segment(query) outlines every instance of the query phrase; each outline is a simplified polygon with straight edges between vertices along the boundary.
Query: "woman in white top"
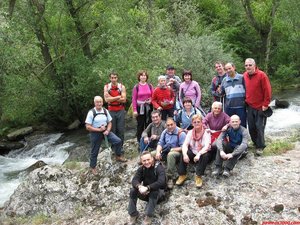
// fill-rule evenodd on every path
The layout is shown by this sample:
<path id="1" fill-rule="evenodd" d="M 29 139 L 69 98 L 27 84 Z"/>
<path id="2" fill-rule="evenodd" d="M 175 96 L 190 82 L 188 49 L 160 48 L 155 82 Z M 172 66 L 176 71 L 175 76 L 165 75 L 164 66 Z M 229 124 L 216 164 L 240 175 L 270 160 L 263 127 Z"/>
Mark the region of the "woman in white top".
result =
<path id="1" fill-rule="evenodd" d="M 196 170 L 195 183 L 197 188 L 201 187 L 203 183 L 201 177 L 203 175 L 207 165 L 211 158 L 210 153 L 210 144 L 211 138 L 210 133 L 205 130 L 202 123 L 202 115 L 197 114 L 192 117 L 192 123 L 194 128 L 188 132 L 184 143 L 182 147 L 182 156 L 180 161 L 178 170 L 179 176 L 178 180 L 176 181 L 176 185 L 182 185 L 187 178 L 187 166 L 190 162 L 196 164 Z"/>

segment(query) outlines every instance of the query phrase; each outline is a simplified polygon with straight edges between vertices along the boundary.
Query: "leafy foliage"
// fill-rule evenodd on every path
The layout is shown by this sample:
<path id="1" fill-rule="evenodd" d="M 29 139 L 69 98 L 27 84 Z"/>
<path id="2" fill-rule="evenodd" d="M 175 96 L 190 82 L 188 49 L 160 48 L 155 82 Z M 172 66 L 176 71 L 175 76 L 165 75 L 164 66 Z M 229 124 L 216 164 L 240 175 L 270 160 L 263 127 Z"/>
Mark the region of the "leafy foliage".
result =
<path id="1" fill-rule="evenodd" d="M 194 79 L 200 83 L 202 91 L 204 105 L 210 105 L 211 97 L 209 91 L 210 82 L 214 74 L 213 64 L 216 60 L 233 61 L 242 73 L 242 60 L 250 56 L 259 60 L 263 54 L 259 34 L 247 23 L 246 15 L 240 1 L 220 0 L 190 0 L 186 1 L 176 0 L 109 1 L 105 0 L 83 2 L 78 0 L 62 1 L 38 1 L 16 1 L 12 17 L 8 17 L 8 2 L 1 3 L 0 20 L 0 82 L 1 98 L 0 111 L 2 121 L 21 125 L 44 122 L 58 126 L 64 126 L 77 118 L 84 120 L 87 110 L 92 107 L 93 96 L 103 94 L 103 87 L 108 81 L 108 74 L 112 71 L 118 72 L 122 83 L 127 87 L 128 105 L 130 104 L 131 90 L 137 81 L 136 74 L 138 70 L 145 69 L 150 73 L 150 82 L 156 85 L 158 75 L 163 74 L 167 64 L 174 64 L 180 77 L 182 69 L 192 69 Z M 272 81 L 281 80 L 287 83 L 293 78 L 298 78 L 300 69 L 299 44 L 299 5 L 297 0 L 282 0 L 275 18 L 269 66 Z M 251 4 L 256 19 L 263 25 L 269 23 L 270 0 L 258 1 L 252 0 Z"/>

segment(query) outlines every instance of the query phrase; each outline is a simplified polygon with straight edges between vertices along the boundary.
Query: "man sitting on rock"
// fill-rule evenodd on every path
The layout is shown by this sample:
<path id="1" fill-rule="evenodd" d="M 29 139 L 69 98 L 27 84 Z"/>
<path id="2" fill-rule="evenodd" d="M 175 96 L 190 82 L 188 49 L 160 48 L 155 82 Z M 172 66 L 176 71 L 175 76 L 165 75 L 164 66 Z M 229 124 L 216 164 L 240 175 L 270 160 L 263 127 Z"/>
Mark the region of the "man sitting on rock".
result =
<path id="1" fill-rule="evenodd" d="M 166 121 L 166 125 L 167 127 L 163 132 L 160 137 L 160 139 L 157 146 L 155 156 L 156 160 L 160 160 L 167 161 L 167 172 L 168 184 L 167 182 L 168 189 L 172 189 L 174 185 L 173 178 L 174 180 L 174 174 L 177 170 L 176 165 L 179 161 L 181 156 L 182 146 L 186 137 L 186 133 L 176 126 L 176 124 L 173 118 L 169 117 Z"/>
<path id="2" fill-rule="evenodd" d="M 240 125 L 241 121 L 238 115 L 233 115 L 230 119 L 230 124 L 229 128 L 225 131 L 221 133 L 221 134 L 218 138 L 216 143 L 217 147 L 217 152 L 216 159 L 215 163 L 216 167 L 212 174 L 215 175 L 221 175 L 221 174 L 225 177 L 230 177 L 230 172 L 236 164 L 239 158 L 247 153 L 249 134 L 246 128 L 245 128 Z M 222 174 L 222 165 L 224 160 L 225 161 L 224 170 Z"/>
<path id="3" fill-rule="evenodd" d="M 166 127 L 165 123 L 166 122 L 161 119 L 161 115 L 159 111 L 158 110 L 154 110 L 151 114 L 151 117 L 152 121 L 143 132 L 142 135 L 140 142 L 140 151 L 142 152 L 148 149 L 148 148 L 155 149 L 157 148 L 157 144 L 159 140 L 161 134 L 165 128 Z"/>
<path id="4" fill-rule="evenodd" d="M 149 151 L 144 151 L 141 156 L 141 160 L 142 166 L 139 167 L 135 175 L 132 180 L 132 184 L 133 188 L 131 188 L 130 193 L 130 197 L 128 209 L 128 212 L 130 216 L 130 223 L 135 224 L 139 215 L 139 213 L 136 206 L 138 198 L 144 201 L 147 201 L 144 224 L 151 224 L 151 221 L 154 214 L 155 208 L 160 197 L 165 188 L 166 184 L 166 177 L 165 170 L 163 166 L 160 162 L 155 162 L 153 157 Z"/>

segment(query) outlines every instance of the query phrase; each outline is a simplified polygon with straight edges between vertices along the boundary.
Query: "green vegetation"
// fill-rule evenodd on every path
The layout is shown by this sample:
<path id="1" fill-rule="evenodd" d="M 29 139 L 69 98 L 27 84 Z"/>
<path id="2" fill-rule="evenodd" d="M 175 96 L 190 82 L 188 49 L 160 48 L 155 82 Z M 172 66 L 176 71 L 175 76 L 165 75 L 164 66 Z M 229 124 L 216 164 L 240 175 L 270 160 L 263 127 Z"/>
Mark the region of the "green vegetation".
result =
<path id="1" fill-rule="evenodd" d="M 264 149 L 264 153 L 262 153 L 266 156 L 272 155 L 276 155 L 284 153 L 295 148 L 295 143 L 298 141 L 300 141 L 300 137 L 298 133 L 296 133 L 290 137 L 282 139 L 269 140 L 267 143 L 267 147 Z"/>
<path id="2" fill-rule="evenodd" d="M 298 83 L 300 67 L 300 34 L 299 30 L 300 20 L 299 16 L 300 6 L 297 0 L 242 0 L 238 1 L 224 0 L 148 0 L 108 1 L 104 0 L 90 1 L 68 0 L 63 1 L 47 0 L 34 0 L 19 1 L 11 0 L 0 2 L 0 109 L 1 123 L 7 127 L 45 123 L 59 127 L 65 126 L 77 118 L 83 121 L 87 111 L 92 105 L 93 95 L 103 95 L 103 86 L 108 80 L 108 75 L 112 70 L 118 72 L 122 81 L 128 89 L 128 106 L 130 105 L 131 89 L 137 81 L 135 75 L 139 69 L 147 69 L 150 74 L 150 80 L 155 86 L 157 76 L 163 73 L 167 64 L 173 64 L 177 69 L 179 76 L 183 68 L 192 69 L 196 80 L 200 83 L 203 94 L 203 106 L 209 106 L 212 99 L 209 93 L 209 85 L 214 73 L 213 65 L 216 60 L 233 61 L 237 66 L 238 72 L 244 72 L 243 62 L 246 57 L 255 58 L 259 67 L 269 74 L 274 88 L 282 89 L 292 84 Z M 2 124 L 1 133 L 5 132 Z"/>

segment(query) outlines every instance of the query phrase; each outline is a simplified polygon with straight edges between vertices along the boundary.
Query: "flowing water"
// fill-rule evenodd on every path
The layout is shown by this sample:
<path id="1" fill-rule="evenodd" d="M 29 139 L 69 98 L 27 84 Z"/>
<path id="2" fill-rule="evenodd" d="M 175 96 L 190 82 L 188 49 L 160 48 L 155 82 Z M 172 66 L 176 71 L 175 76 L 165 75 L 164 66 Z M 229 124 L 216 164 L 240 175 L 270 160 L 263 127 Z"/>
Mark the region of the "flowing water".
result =
<path id="1" fill-rule="evenodd" d="M 0 207 L 3 207 L 4 202 L 7 201 L 27 173 L 25 170 L 39 160 L 41 160 L 47 164 L 53 165 L 57 164 L 61 164 L 69 157 L 69 153 L 65 150 L 74 144 L 67 142 L 60 144 L 56 144 L 56 141 L 62 136 L 62 132 L 58 134 L 54 134 L 39 136 L 34 139 L 34 142 L 37 143 L 33 148 L 29 147 L 28 145 L 21 149 L 9 152 L 7 155 L 3 156 L 0 155 Z"/>
<path id="2" fill-rule="evenodd" d="M 0 207 L 3 207 L 5 201 L 7 201 L 22 180 L 27 174 L 26 169 L 39 160 L 41 160 L 48 164 L 53 165 L 57 164 L 62 165 L 69 156 L 68 149 L 73 145 L 73 141 L 58 141 L 63 134 L 59 133 L 60 134 L 41 135 L 43 136 L 32 137 L 32 141 L 27 141 L 27 145 L 23 149 L 12 151 L 8 154 L 4 156 L 0 156 Z M 288 100 L 290 103 L 290 107 L 286 109 L 275 109 L 272 116 L 268 119 L 266 129 L 266 136 L 273 138 L 280 137 L 284 137 L 291 134 L 291 132 L 299 132 L 300 128 L 300 91 L 294 91 L 292 92 L 287 92 L 275 97 L 281 100 Z M 74 143 L 78 141 L 73 137 Z M 85 135 L 84 140 L 86 139 L 86 131 L 83 135 Z M 126 138 L 129 138 L 128 133 Z M 82 136 L 82 134 L 77 135 Z"/>

